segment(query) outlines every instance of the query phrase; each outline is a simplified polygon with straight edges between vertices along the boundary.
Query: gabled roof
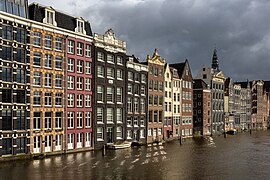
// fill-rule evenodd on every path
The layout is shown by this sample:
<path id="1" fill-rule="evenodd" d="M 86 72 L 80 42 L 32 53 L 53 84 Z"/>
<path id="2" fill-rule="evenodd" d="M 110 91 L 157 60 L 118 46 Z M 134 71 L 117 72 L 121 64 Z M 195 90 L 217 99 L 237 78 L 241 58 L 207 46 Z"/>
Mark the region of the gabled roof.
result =
<path id="1" fill-rule="evenodd" d="M 60 12 L 49 6 L 48 7 L 41 5 L 37 3 L 33 3 L 29 5 L 29 19 L 39 22 L 43 23 L 43 19 L 45 18 L 45 8 L 49 8 L 50 9 L 55 10 L 55 20 L 57 23 L 57 27 L 58 27 L 75 32 L 75 27 L 76 29 L 77 25 L 76 19 L 85 20 L 82 18 L 77 18 L 67 14 Z M 92 36 L 92 32 L 90 24 L 88 21 L 85 21 L 85 27 L 86 35 L 91 36 Z"/>
<path id="2" fill-rule="evenodd" d="M 182 78 L 184 73 L 185 67 L 186 66 L 188 66 L 189 70 L 189 71 L 191 71 L 189 64 L 187 59 L 186 58 L 185 62 L 181 63 L 170 64 L 170 66 L 176 69 L 177 69 L 178 73 L 180 78 Z M 191 73 L 192 76 L 192 73 L 190 72 Z"/>
<path id="3" fill-rule="evenodd" d="M 194 79 L 193 82 L 193 87 L 194 91 L 196 89 L 208 89 L 208 85 L 201 79 Z"/>

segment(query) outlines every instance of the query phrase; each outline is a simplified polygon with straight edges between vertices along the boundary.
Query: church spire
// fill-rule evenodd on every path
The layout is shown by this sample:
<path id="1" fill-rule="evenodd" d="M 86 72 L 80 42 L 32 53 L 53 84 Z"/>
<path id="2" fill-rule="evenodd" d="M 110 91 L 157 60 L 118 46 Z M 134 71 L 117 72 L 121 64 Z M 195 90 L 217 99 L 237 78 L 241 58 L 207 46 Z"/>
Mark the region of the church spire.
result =
<path id="1" fill-rule="evenodd" d="M 217 52 L 216 46 L 213 53 L 212 62 L 212 67 L 213 69 L 218 71 L 219 70 L 219 66 Z"/>

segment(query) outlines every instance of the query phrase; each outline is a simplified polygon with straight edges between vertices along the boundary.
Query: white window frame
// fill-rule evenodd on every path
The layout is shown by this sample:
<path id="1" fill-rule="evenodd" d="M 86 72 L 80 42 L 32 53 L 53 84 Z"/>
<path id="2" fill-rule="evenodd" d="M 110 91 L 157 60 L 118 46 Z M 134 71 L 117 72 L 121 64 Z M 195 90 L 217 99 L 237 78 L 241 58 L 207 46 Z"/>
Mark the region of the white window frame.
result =
<path id="1" fill-rule="evenodd" d="M 83 126 L 84 122 L 83 124 L 84 117 L 84 113 L 82 112 L 77 112 L 76 116 L 78 117 L 76 117 L 77 121 L 77 128 L 79 128 L 79 129 L 83 128 Z"/>
<path id="2" fill-rule="evenodd" d="M 101 124 L 99 123 L 103 124 L 104 120 L 104 109 L 100 107 L 98 107 L 97 110 L 97 124 Z"/>
<path id="3" fill-rule="evenodd" d="M 68 40 L 68 53 L 71 54 L 75 54 L 75 41 L 71 40 Z"/>
<path id="4" fill-rule="evenodd" d="M 77 55 L 79 56 L 83 56 L 84 47 L 84 43 L 80 42 L 77 42 Z"/>
<path id="5" fill-rule="evenodd" d="M 87 61 L 85 63 L 85 74 L 91 74 L 91 62 Z"/>
<path id="6" fill-rule="evenodd" d="M 83 105 L 84 95 L 82 94 L 77 94 L 77 106 L 75 107 L 83 107 Z"/>
<path id="7" fill-rule="evenodd" d="M 68 89 L 74 89 L 74 76 L 68 76 Z"/>
<path id="8" fill-rule="evenodd" d="M 91 127 L 91 123 L 92 119 L 91 117 L 92 113 L 90 112 L 85 112 L 85 126 L 86 128 L 90 128 Z"/>
<path id="9" fill-rule="evenodd" d="M 107 124 L 113 124 L 114 122 L 114 109 L 112 108 L 107 108 L 107 115 L 106 113 Z"/>
<path id="10" fill-rule="evenodd" d="M 76 95 L 72 94 L 68 94 L 67 98 L 68 96 L 68 107 L 74 107 L 74 96 Z"/>
<path id="11" fill-rule="evenodd" d="M 90 44 L 86 44 L 85 52 L 86 50 L 85 56 L 87 57 L 91 57 L 91 45 Z"/>
<path id="12" fill-rule="evenodd" d="M 85 94 L 85 107 L 91 107 L 91 95 L 87 94 L 86 96 Z"/>
<path id="13" fill-rule="evenodd" d="M 74 66 L 75 60 L 72 58 L 68 58 L 68 72 L 74 72 Z"/>
<path id="14" fill-rule="evenodd" d="M 68 112 L 67 115 L 68 117 L 67 118 L 68 122 L 67 127 L 68 125 L 68 129 L 73 129 L 74 127 L 74 117 L 75 119 L 74 114 L 76 113 L 72 112 Z"/>
<path id="15" fill-rule="evenodd" d="M 91 79 L 90 78 L 86 78 L 85 81 L 85 90 L 90 91 L 91 91 Z"/>
<path id="16" fill-rule="evenodd" d="M 77 80 L 77 90 L 83 90 L 84 80 L 84 78 L 83 77 L 79 77 L 78 75 Z"/>

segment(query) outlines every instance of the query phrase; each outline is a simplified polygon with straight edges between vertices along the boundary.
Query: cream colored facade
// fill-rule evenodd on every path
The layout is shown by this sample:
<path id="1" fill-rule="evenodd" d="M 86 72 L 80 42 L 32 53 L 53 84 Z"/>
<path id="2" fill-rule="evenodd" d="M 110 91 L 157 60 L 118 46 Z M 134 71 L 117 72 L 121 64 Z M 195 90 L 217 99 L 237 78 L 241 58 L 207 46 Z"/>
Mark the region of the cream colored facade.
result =
<path id="1" fill-rule="evenodd" d="M 165 79 L 165 89 L 164 87 L 165 92 L 165 96 L 164 100 L 165 102 L 164 119 L 164 138 L 166 139 L 171 137 L 172 131 L 172 123 L 173 119 L 172 118 L 173 110 L 172 99 L 173 101 L 172 84 L 172 76 L 169 65 L 167 63 L 165 66 L 165 71 L 164 75 Z"/>
<path id="2" fill-rule="evenodd" d="M 177 137 L 180 136 L 180 128 L 182 112 L 182 93 L 182 87 L 180 78 L 179 78 L 177 70 L 173 68 L 171 68 L 172 76 L 173 74 L 172 81 L 172 93 L 173 97 L 175 94 L 176 96 L 177 97 L 172 99 L 173 115 L 173 137 Z"/>

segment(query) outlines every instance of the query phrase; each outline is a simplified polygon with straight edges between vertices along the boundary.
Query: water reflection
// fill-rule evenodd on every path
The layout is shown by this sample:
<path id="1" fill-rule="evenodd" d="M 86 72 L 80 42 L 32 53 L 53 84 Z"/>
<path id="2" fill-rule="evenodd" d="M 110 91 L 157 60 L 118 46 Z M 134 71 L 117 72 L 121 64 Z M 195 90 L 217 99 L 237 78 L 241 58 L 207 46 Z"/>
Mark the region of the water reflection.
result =
<path id="1" fill-rule="evenodd" d="M 265 131 L 251 134 L 239 134 L 235 136 L 228 136 L 228 138 L 219 137 L 215 138 L 210 137 L 202 138 L 195 138 L 191 140 L 185 140 L 181 146 L 177 141 L 151 146 L 113 151 L 109 150 L 104 158 L 100 151 L 95 151 L 58 156 L 54 156 L 44 159 L 29 161 L 9 162 L 0 164 L 0 179 L 34 179 L 56 179 L 63 180 L 86 179 L 186 179 L 267 179 L 269 176 L 270 162 L 269 146 L 270 148 L 270 131 Z"/>

